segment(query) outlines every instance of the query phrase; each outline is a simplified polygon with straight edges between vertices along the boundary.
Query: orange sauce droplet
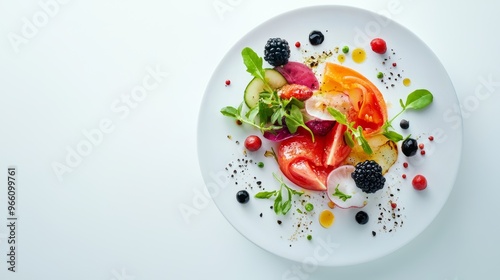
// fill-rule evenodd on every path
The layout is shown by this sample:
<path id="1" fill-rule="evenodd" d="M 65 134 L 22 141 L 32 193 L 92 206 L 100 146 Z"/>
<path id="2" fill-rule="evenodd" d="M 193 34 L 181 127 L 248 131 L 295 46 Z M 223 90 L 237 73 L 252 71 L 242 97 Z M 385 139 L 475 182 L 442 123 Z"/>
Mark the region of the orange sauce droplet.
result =
<path id="1" fill-rule="evenodd" d="M 328 202 L 328 207 L 332 209 L 335 207 L 335 204 L 331 201 Z"/>
<path id="2" fill-rule="evenodd" d="M 411 82 L 412 81 L 408 78 L 404 78 L 406 79 L 403 79 L 403 85 L 407 87 L 410 86 Z"/>
<path id="3" fill-rule="evenodd" d="M 366 53 L 364 49 L 360 48 L 357 48 L 352 51 L 352 57 L 353 61 L 357 63 L 361 63 L 365 61 L 366 59 Z"/>
<path id="4" fill-rule="evenodd" d="M 320 213 L 319 218 L 320 225 L 324 227 L 324 228 L 328 228 L 333 224 L 334 220 L 334 215 L 330 210 L 326 209 L 327 210 L 324 210 Z"/>
<path id="5" fill-rule="evenodd" d="M 346 58 L 344 54 L 339 54 L 338 56 L 338 60 L 341 64 L 345 62 L 345 58 Z"/>

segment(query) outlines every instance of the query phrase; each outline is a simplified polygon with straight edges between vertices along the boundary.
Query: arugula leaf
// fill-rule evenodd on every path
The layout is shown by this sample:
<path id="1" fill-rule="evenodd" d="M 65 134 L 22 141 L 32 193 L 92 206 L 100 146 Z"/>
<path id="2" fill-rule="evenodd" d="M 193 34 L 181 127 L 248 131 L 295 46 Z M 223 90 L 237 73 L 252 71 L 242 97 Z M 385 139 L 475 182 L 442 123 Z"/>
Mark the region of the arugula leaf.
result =
<path id="1" fill-rule="evenodd" d="M 248 72 L 253 76 L 265 82 L 265 71 L 263 68 L 263 59 L 257 55 L 257 53 L 250 48 L 249 47 L 245 47 L 242 51 L 241 53 L 243 60 L 244 63 L 247 68 L 246 72 Z"/>
<path id="2" fill-rule="evenodd" d="M 264 87 L 265 91 L 270 93 L 274 91 L 269 84 L 265 76 L 265 70 L 263 67 L 263 58 L 258 56 L 257 53 L 250 48 L 245 46 L 241 53 L 244 63 L 247 68 L 246 71 L 250 73 L 254 77 L 259 79 L 264 82 Z"/>
<path id="3" fill-rule="evenodd" d="M 349 195 L 348 195 L 342 192 L 338 189 L 339 185 L 338 183 L 335 189 L 335 193 L 331 195 L 333 196 L 340 197 L 338 198 L 345 202 L 347 200 L 351 198 L 353 196 Z"/>

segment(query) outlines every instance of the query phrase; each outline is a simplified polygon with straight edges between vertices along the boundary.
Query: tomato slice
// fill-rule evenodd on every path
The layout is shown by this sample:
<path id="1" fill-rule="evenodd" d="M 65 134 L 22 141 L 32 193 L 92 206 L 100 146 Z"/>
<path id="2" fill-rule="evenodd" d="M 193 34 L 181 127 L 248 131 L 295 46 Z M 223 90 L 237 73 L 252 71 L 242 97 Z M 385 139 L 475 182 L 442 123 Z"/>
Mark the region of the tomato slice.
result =
<path id="1" fill-rule="evenodd" d="M 309 133 L 303 130 L 299 129 L 297 135 L 291 138 L 281 141 L 277 149 L 277 158 L 279 166 L 284 175 L 292 182 L 298 186 L 308 190 L 322 191 L 326 190 L 326 180 L 328 175 L 332 168 L 324 164 L 324 150 L 326 137 L 316 136 L 314 143 Z"/>
<path id="2" fill-rule="evenodd" d="M 341 165 L 350 153 L 351 149 L 344 141 L 344 133 L 347 128 L 337 122 L 330 132 L 325 136 L 316 136 L 314 143 L 309 133 L 303 130 L 299 130 L 296 136 L 281 141 L 277 150 L 277 158 L 279 167 L 285 176 L 292 182 L 298 186 L 306 189 L 318 191 L 324 191 L 327 187 L 326 183 L 329 173 L 335 168 Z"/>
<path id="3" fill-rule="evenodd" d="M 334 63 L 326 63 L 321 89 L 323 91 L 329 92 L 334 91 L 339 91 L 348 94 L 351 101 L 352 106 L 356 113 L 348 116 L 349 120 L 355 122 L 355 126 L 362 126 L 366 136 L 373 135 L 380 131 L 383 125 L 387 120 L 387 108 L 383 96 L 376 86 L 360 73 L 350 68 Z"/>
<path id="4" fill-rule="evenodd" d="M 344 134 L 347 129 L 347 126 L 337 123 L 326 137 L 325 156 L 325 164 L 333 168 L 339 167 L 342 163 L 348 156 L 351 151 L 351 149 L 346 143 L 344 139 Z"/>
<path id="5" fill-rule="evenodd" d="M 383 97 L 376 87 L 368 81 L 352 76 L 348 76 L 343 78 L 344 80 L 351 83 L 351 88 L 356 88 L 362 92 L 362 96 L 351 97 L 351 100 L 357 100 L 358 104 L 357 119 L 353 120 L 357 126 L 361 125 L 368 136 L 379 131 L 387 119 L 387 109 Z"/>
<path id="6" fill-rule="evenodd" d="M 326 183 L 328 175 L 332 169 L 321 166 L 310 165 L 312 164 L 305 160 L 295 160 L 289 167 L 291 177 L 290 180 L 302 188 L 317 191 L 325 191 L 327 188 Z"/>

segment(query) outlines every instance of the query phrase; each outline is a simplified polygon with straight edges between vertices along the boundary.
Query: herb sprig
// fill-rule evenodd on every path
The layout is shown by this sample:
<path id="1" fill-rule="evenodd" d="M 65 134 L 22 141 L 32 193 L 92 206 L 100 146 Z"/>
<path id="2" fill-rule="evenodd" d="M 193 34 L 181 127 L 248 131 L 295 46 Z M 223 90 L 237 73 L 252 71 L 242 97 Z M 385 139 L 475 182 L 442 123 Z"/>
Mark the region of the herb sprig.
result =
<path id="1" fill-rule="evenodd" d="M 273 208 L 275 213 L 278 215 L 280 214 L 285 215 L 288 213 L 292 206 L 293 195 L 301 196 L 305 192 L 301 191 L 297 191 L 289 187 L 284 183 L 283 179 L 278 177 L 274 172 L 273 176 L 280 184 L 279 190 L 269 191 L 263 191 L 256 194 L 254 198 L 263 199 L 270 199 L 271 197 L 275 197 Z M 283 190 L 285 190 L 286 194 L 283 194 Z M 286 201 L 285 199 L 286 196 Z"/>
<path id="2" fill-rule="evenodd" d="M 254 77 L 261 80 L 264 85 L 264 92 L 261 93 L 258 104 L 244 113 L 243 101 L 238 108 L 227 106 L 221 109 L 221 113 L 225 116 L 230 117 L 257 128 L 263 132 L 268 131 L 272 132 L 286 127 L 291 134 L 296 133 L 300 126 L 310 133 L 314 142 L 314 135 L 310 128 L 305 123 L 303 115 L 301 111 L 304 107 L 304 103 L 296 98 L 286 99 L 280 98 L 278 92 L 271 87 L 268 82 L 265 75 L 265 70 L 263 67 L 263 59 L 256 54 L 251 48 L 247 47 L 242 50 L 242 58 L 248 72 Z"/>
<path id="3" fill-rule="evenodd" d="M 354 143 L 352 139 L 356 139 L 358 144 L 363 148 L 364 152 L 368 154 L 372 154 L 373 152 L 368 142 L 363 134 L 363 130 L 361 126 L 354 128 L 354 122 L 349 122 L 344 114 L 337 110 L 329 106 L 327 109 L 329 113 L 333 116 L 338 123 L 346 126 L 348 128 L 344 134 L 344 139 L 349 147 L 354 147 Z"/>
<path id="4" fill-rule="evenodd" d="M 416 110 L 422 110 L 431 104 L 433 100 L 433 96 L 431 92 L 425 89 L 417 89 L 408 95 L 405 102 L 400 98 L 400 104 L 403 109 L 391 119 L 385 122 L 382 128 L 382 134 L 391 141 L 398 142 L 405 139 L 404 137 L 390 128 L 392 128 L 392 122 L 404 112 L 409 109 Z M 349 122 L 346 116 L 336 109 L 329 107 L 328 111 L 335 119 L 339 123 L 346 126 L 347 130 L 344 135 L 344 139 L 347 145 L 352 148 L 354 145 L 353 139 L 355 139 L 359 145 L 363 148 L 364 152 L 371 155 L 373 152 L 368 142 L 363 134 L 362 126 L 354 127 L 354 122 Z"/>
<path id="5" fill-rule="evenodd" d="M 340 197 L 338 198 L 345 202 L 347 200 L 351 198 L 353 196 L 349 195 L 348 195 L 344 193 L 339 190 L 339 185 L 338 183 L 335 189 L 335 193 L 331 195 L 333 196 Z"/>
<path id="6" fill-rule="evenodd" d="M 431 104 L 433 100 L 433 96 L 431 92 L 425 89 L 417 89 L 408 95 L 405 102 L 400 98 L 400 104 L 403 109 L 390 120 L 386 122 L 383 126 L 383 135 L 390 140 L 396 142 L 400 141 L 404 139 L 402 135 L 390 129 L 392 128 L 392 122 L 399 116 L 404 112 L 409 109 L 416 110 L 421 110 L 425 108 Z"/>

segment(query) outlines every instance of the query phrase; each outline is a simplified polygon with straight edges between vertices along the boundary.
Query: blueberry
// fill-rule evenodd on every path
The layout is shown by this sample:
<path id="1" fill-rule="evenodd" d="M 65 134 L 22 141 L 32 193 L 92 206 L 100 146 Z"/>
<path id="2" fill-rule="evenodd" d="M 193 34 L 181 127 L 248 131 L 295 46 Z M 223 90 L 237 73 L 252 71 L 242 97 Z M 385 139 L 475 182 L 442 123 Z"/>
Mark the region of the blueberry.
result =
<path id="1" fill-rule="evenodd" d="M 402 119 L 400 122 L 400 127 L 403 129 L 408 129 L 409 127 L 409 121 L 405 119 Z"/>
<path id="2" fill-rule="evenodd" d="M 236 197 L 237 201 L 243 204 L 248 202 L 250 198 L 250 197 L 247 191 L 246 190 L 242 190 L 237 192 Z"/>
<path id="3" fill-rule="evenodd" d="M 312 31 L 309 35 L 309 40 L 312 45 L 320 45 L 324 40 L 324 34 L 323 36 L 322 32 L 318 31 L 314 30 L 316 31 Z"/>
<path id="4" fill-rule="evenodd" d="M 408 157 L 414 156 L 417 152 L 418 148 L 418 144 L 416 140 L 412 138 L 408 138 L 404 140 L 401 147 L 403 154 L 404 154 Z"/>
<path id="5" fill-rule="evenodd" d="M 358 211 L 360 212 L 356 213 L 355 218 L 358 223 L 363 225 L 367 223 L 369 219 L 369 217 L 367 213 L 363 211 Z"/>

